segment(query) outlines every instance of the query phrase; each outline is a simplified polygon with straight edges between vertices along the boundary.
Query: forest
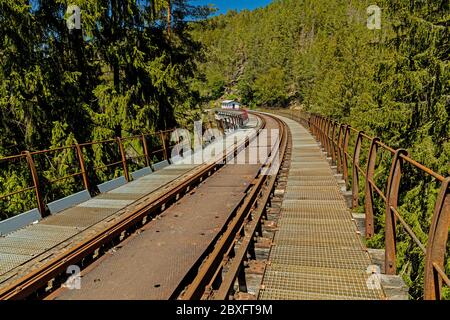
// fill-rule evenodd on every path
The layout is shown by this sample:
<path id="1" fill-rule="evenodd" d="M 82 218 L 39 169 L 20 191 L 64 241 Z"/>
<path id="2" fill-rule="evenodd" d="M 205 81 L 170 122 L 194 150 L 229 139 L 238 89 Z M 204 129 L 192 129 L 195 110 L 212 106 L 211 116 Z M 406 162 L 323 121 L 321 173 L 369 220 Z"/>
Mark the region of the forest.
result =
<path id="1" fill-rule="evenodd" d="M 149 0 L 145 1 L 119 0 L 80 0 L 70 2 L 82 9 L 80 29 L 69 29 L 66 22 L 67 0 L 0 0 L 0 6 L 0 102 L 1 114 L 0 155 L 18 154 L 23 150 L 37 150 L 62 145 L 76 141 L 83 142 L 172 127 L 177 123 L 177 114 L 196 109 L 198 96 L 189 88 L 189 83 L 195 75 L 194 59 L 198 58 L 199 46 L 190 36 L 186 17 L 205 18 L 209 8 L 190 6 L 186 0 Z"/>
<path id="2" fill-rule="evenodd" d="M 224 15 L 211 16 L 213 9 L 208 6 L 197 6 L 186 0 L 71 0 L 71 4 L 82 8 L 80 29 L 67 28 L 67 0 L 0 0 L 0 158 L 18 154 L 25 150 L 33 151 L 68 146 L 77 143 L 138 135 L 176 127 L 187 127 L 207 108 L 214 107 L 222 99 L 237 99 L 249 108 L 284 108 L 321 114 L 378 137 L 393 149 L 406 148 L 413 158 L 443 176 L 450 176 L 450 4 L 448 0 L 325 0 L 275 0 L 266 7 L 254 10 L 230 11 Z M 401 208 L 412 214 L 406 217 L 423 242 L 426 238 L 438 186 L 428 177 L 410 174 Z M 413 298 L 421 296 L 422 253 L 406 238 L 399 246 L 399 272 L 411 288 L 410 293 Z M 10 166 L 2 162 L 0 166 L 0 195 L 13 192 L 17 186 L 28 187 L 30 179 L 26 165 Z M 29 209 L 34 200 L 32 191 L 24 196 L 15 195 L 0 203 L 0 220 Z M 75 155 L 68 152 L 49 160 L 44 170 L 44 180 L 68 174 Z M 76 180 L 53 185 L 52 198 L 74 193 Z M 368 244 L 376 249 L 383 246 L 383 214 L 379 213 L 377 234 Z M 368 20 L 374 12 L 367 9 L 374 4 L 380 8 L 380 28 L 369 28 Z M 97 148 L 91 155 L 98 166 L 112 156 Z M 389 158 L 379 164 L 379 172 L 389 170 Z M 115 177 L 119 172 L 104 174 L 103 179 Z M 445 270 L 450 273 L 450 257 Z"/>

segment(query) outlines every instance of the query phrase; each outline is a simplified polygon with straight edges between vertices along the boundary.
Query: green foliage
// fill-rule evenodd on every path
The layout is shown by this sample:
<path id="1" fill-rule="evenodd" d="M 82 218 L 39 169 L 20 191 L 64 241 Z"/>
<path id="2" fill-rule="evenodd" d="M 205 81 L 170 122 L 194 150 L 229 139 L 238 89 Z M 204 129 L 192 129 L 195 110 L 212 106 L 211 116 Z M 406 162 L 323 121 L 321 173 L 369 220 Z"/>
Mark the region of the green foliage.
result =
<path id="1" fill-rule="evenodd" d="M 280 68 L 272 68 L 266 73 L 259 75 L 255 81 L 254 86 L 254 94 L 255 100 L 258 105 L 263 105 L 271 107 L 280 107 L 286 104 L 287 99 L 287 95 L 285 91 L 285 88 L 283 72 Z"/>

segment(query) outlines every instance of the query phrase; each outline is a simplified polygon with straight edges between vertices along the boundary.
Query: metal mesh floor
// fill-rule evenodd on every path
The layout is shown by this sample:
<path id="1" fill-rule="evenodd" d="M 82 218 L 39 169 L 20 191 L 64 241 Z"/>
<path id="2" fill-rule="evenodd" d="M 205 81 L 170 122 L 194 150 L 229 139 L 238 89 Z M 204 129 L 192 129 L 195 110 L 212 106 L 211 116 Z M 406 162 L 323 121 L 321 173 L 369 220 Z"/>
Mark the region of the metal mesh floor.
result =
<path id="1" fill-rule="evenodd" d="M 378 300 L 383 298 L 382 294 L 378 295 L 375 294 L 370 297 L 362 294 L 355 290 L 355 295 L 351 296 L 347 296 L 340 293 L 332 294 L 334 293 L 315 293 L 308 291 L 296 291 L 277 289 L 270 289 L 262 289 L 259 294 L 259 300 Z M 328 290 L 328 292 L 332 292 L 332 290 Z"/>
<path id="2" fill-rule="evenodd" d="M 367 284 L 370 275 L 365 272 L 371 263 L 341 191 L 332 171 L 321 149 L 312 136 L 296 122 L 280 117 L 289 125 L 293 139 L 290 170 L 288 174 L 287 185 L 283 200 L 272 247 L 269 256 L 269 262 L 264 275 L 258 299 L 304 300 L 311 299 L 315 300 L 384 299 L 383 290 L 376 290 Z"/>
<path id="3" fill-rule="evenodd" d="M 342 201 L 326 201 L 302 200 L 302 201 L 294 199 L 290 200 L 283 200 L 282 212 L 289 212 L 291 211 L 296 213 L 299 215 L 310 212 L 314 213 L 318 217 L 322 216 L 324 213 L 331 212 L 340 213 L 345 212 L 349 218 L 351 216 L 344 202 Z"/>
<path id="4" fill-rule="evenodd" d="M 291 230 L 298 231 L 302 233 L 306 231 L 310 230 L 314 232 L 325 233 L 348 233 L 352 234 L 356 233 L 356 229 L 354 224 L 350 221 L 341 220 L 337 219 L 307 219 L 294 217 L 290 218 L 285 218 L 279 222 L 278 226 L 284 230 Z"/>
<path id="5" fill-rule="evenodd" d="M 37 240 L 33 239 L 12 237 L 6 237 L 0 244 L 0 253 L 6 253 L 22 255 L 35 256 L 41 253 L 58 244 L 60 242 L 53 240 L 41 239 Z"/>
<path id="6" fill-rule="evenodd" d="M 364 253 L 361 249 L 357 250 L 353 250 L 345 248 L 329 246 L 303 245 L 304 246 L 298 245 L 277 245 L 272 248 L 273 256 L 271 254 L 271 261 L 278 263 L 283 263 L 306 266 L 326 267 L 333 268 L 341 268 L 361 270 L 366 270 L 368 264 Z"/>
<path id="7" fill-rule="evenodd" d="M 79 207 L 68 209 L 65 215 L 58 215 L 51 218 L 53 219 L 47 219 L 41 222 L 41 224 L 46 225 L 51 225 L 77 227 L 84 229 L 89 227 L 118 211 L 118 209 L 113 207 L 109 208 L 99 208 L 87 207 L 77 206 Z"/>
<path id="8" fill-rule="evenodd" d="M 7 253 L 0 253 L 0 274 L 3 274 L 26 262 L 30 259 L 30 255 L 23 255 Z"/>
<path id="9" fill-rule="evenodd" d="M 324 296 L 326 295 L 338 298 L 369 299 L 380 299 L 382 296 L 381 291 L 376 289 L 366 289 L 369 275 L 363 272 L 358 271 L 348 272 L 341 272 L 335 269 L 311 267 L 296 267 L 281 265 L 269 266 L 265 276 L 266 286 L 276 290 L 287 290 L 304 294 L 308 293 L 310 297 Z M 271 292 L 266 293 L 268 296 Z M 360 285 L 354 285 L 355 283 Z"/>
<path id="10" fill-rule="evenodd" d="M 292 187 L 299 186 L 299 187 L 304 186 L 329 186 L 334 184 L 336 182 L 330 179 L 317 179 L 315 180 L 296 180 L 298 181 L 293 180 L 289 180 L 287 184 L 287 185 Z"/>
<path id="11" fill-rule="evenodd" d="M 343 196 L 337 186 L 319 186 L 321 187 L 313 186 L 300 186 L 302 187 L 294 186 L 289 186 L 286 190 L 285 196 L 284 198 L 288 200 L 292 199 L 297 200 L 343 200 Z"/>

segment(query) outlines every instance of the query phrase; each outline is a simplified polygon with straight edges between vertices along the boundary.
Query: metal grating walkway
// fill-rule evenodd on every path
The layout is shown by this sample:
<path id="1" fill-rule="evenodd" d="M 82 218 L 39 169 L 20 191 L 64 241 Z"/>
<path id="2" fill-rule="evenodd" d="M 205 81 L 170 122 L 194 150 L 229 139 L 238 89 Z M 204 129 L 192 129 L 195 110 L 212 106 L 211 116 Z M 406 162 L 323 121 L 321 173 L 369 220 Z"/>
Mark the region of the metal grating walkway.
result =
<path id="1" fill-rule="evenodd" d="M 357 229 L 338 184 L 326 159 L 317 142 L 307 130 L 296 122 L 280 116 L 288 124 L 292 135 L 292 156 L 287 185 L 273 244 L 259 294 L 259 300 L 347 300 L 384 299 L 382 290 L 372 289 L 367 284 L 370 274 L 366 273 L 367 267 L 371 264 L 370 259 L 357 232 Z"/>

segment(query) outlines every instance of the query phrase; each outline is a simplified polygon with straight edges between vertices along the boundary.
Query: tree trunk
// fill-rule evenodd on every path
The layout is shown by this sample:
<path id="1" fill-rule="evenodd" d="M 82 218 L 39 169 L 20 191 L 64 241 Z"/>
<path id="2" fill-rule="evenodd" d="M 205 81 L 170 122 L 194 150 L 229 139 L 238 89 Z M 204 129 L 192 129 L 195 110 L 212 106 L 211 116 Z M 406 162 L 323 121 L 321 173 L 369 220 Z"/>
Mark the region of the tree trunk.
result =
<path id="1" fill-rule="evenodd" d="M 172 15 L 171 0 L 167 0 L 167 31 L 170 36 L 171 33 L 171 25 Z"/>

